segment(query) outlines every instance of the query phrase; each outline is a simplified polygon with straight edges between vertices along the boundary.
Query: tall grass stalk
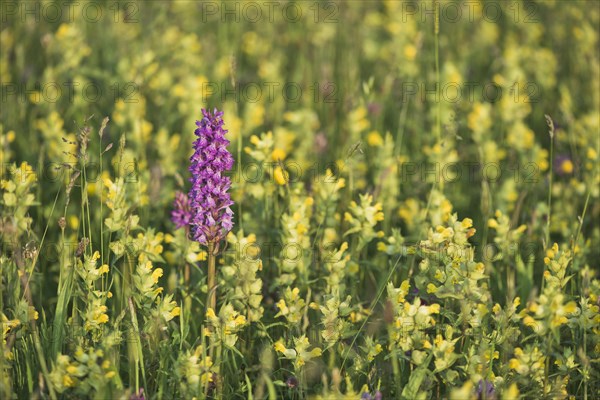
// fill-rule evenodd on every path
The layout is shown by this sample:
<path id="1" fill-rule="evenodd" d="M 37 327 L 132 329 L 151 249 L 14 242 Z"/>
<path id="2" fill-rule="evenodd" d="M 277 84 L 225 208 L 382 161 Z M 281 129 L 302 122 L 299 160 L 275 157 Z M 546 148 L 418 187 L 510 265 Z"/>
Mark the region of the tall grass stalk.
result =
<path id="1" fill-rule="evenodd" d="M 552 198 L 553 177 L 554 163 L 554 135 L 555 133 L 554 124 L 550 116 L 545 115 L 546 121 L 549 128 L 550 146 L 550 163 L 549 178 L 548 201 L 547 199 L 548 204 L 546 230 L 544 248 L 546 249 L 550 247 L 550 232 L 551 220 Z"/>
<path id="2" fill-rule="evenodd" d="M 144 387 L 147 387 L 144 359 L 139 327 L 135 307 L 132 298 L 128 298 L 128 304 L 131 317 L 133 332 L 133 338 L 128 337 L 128 350 L 130 358 L 129 360 L 130 374 L 130 386 L 135 387 L 136 393 L 139 393 L 140 386 L 139 375 L 141 371 Z"/>
<path id="3" fill-rule="evenodd" d="M 439 8 L 439 1 L 434 0 L 435 20 L 434 24 L 435 44 L 435 58 L 436 80 L 436 95 L 437 101 L 436 124 L 436 134 L 437 142 L 439 143 L 441 139 L 441 89 L 439 59 L 439 29 L 440 25 Z"/>
<path id="4" fill-rule="evenodd" d="M 381 282 L 379 289 L 376 296 L 372 301 L 369 307 L 369 310 L 373 310 L 378 303 L 386 287 L 387 281 L 388 283 L 398 267 L 401 256 L 398 256 L 393 266 L 390 270 L 384 281 Z M 349 347 L 345 354 L 342 358 L 342 362 L 340 367 L 340 371 L 343 371 L 344 366 L 348 357 L 354 346 L 359 336 L 362 332 L 372 313 L 371 313 L 365 317 L 361 325 L 356 333 L 353 338 Z"/>

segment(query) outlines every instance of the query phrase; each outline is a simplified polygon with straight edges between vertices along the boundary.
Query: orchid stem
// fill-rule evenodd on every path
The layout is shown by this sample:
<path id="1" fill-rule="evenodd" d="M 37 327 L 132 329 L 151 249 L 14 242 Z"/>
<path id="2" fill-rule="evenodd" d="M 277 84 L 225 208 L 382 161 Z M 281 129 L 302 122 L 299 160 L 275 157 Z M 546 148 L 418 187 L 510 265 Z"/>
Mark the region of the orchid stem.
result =
<path id="1" fill-rule="evenodd" d="M 213 242 L 208 242 L 208 271 L 207 306 L 213 309 L 216 313 L 216 287 L 215 283 L 216 269 L 215 265 L 214 244 Z"/>

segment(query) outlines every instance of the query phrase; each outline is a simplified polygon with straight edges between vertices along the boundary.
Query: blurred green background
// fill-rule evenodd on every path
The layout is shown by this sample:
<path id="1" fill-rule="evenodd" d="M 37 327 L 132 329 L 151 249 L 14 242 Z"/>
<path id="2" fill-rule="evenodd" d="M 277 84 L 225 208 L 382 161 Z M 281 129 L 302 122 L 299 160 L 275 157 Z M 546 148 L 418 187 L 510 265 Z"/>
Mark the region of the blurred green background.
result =
<path id="1" fill-rule="evenodd" d="M 36 174 L 35 201 L 23 208 L 25 226 L 13 227 L 7 199 L 3 200 L 2 246 L 25 248 L 30 243 L 69 241 L 74 247 L 92 230 L 97 238 L 107 212 L 97 212 L 116 175 L 125 178 L 127 215 L 139 215 L 139 228 L 157 248 L 155 262 L 164 268 L 166 294 L 185 298 L 180 269 L 204 258 L 185 261 L 170 216 L 176 190 L 187 191 L 195 123 L 204 107 L 222 109 L 236 165 L 231 173 L 236 230 L 264 245 L 282 240 L 296 209 L 306 213 L 308 245 L 350 242 L 347 284 L 356 307 L 367 306 L 384 283 L 400 244 L 418 244 L 433 229 L 448 222 L 452 213 L 471 218 L 477 231 L 471 240 L 476 254 L 491 275 L 490 291 L 503 306 L 513 301 L 506 293 L 508 269 L 518 267 L 516 290 L 524 302 L 542 289 L 543 259 L 554 241 L 575 252 L 573 273 L 594 268 L 600 255 L 599 203 L 600 106 L 599 3 L 595 1 L 225 1 L 178 1 L 0 2 L 0 157 L 4 190 L 8 190 L 11 166 L 27 162 Z M 43 249 L 32 280 L 32 295 L 43 320 L 53 321 L 59 300 L 59 257 Z M 283 336 L 277 304 L 284 296 L 279 253 L 263 258 L 264 323 Z M 364 193 L 371 193 L 385 216 L 376 228 L 344 236 L 356 216 L 345 217 Z M 65 206 L 64 193 L 73 172 L 62 165 L 79 166 L 78 143 L 83 125 L 91 126 L 86 183 L 72 182 L 72 202 Z M 14 381 L 29 385 L 19 393 L 31 395 L 36 379 L 30 342 L 16 356 Z M 303 295 L 328 275 L 321 262 L 308 259 L 308 271 L 300 285 Z M 150 343 L 148 370 L 172 367 L 173 349 L 166 345 L 157 353 Z M 253 347 L 243 349 L 249 376 L 257 377 L 262 353 Z M 397 286 L 417 270 L 417 256 L 403 261 L 392 281 Z M 191 349 L 193 341 L 171 323 L 175 347 Z M 147 392 L 179 393 L 165 376 Z M 344 190 L 326 192 L 327 168 L 335 181 L 346 183 Z M 203 274 L 200 268 L 192 271 L 193 289 L 200 293 Z M 243 339 L 263 341 L 272 347 L 278 336 L 256 339 L 246 332 Z M 279 368 L 273 375 L 283 384 L 290 371 Z M 108 239 L 92 248 L 109 255 Z M 247 395 L 240 380 L 228 392 Z M 97 133 L 105 116 L 111 119 L 101 137 Z M 65 214 L 67 238 L 56 225 Z M 199 336 L 201 321 L 192 321 L 190 331 Z M 341 353 L 331 356 L 329 364 L 340 367 Z M 201 316 L 201 302 L 194 298 L 193 312 Z M 373 382 L 363 371 L 356 382 Z M 524 223 L 520 240 L 510 236 Z M 110 311 L 111 324 L 123 306 Z M 7 316 L 17 306 L 6 300 Z M 497 231 L 499 214 L 508 218 Z M 507 258 L 493 258 L 503 252 L 515 252 Z M 571 296 L 582 287 L 572 281 Z M 310 343 L 321 338 L 315 328 Z M 131 380 L 134 375 L 131 370 L 120 375 Z M 501 360 L 507 365 L 510 349 Z M 285 181 L 283 168 L 293 180 Z"/>

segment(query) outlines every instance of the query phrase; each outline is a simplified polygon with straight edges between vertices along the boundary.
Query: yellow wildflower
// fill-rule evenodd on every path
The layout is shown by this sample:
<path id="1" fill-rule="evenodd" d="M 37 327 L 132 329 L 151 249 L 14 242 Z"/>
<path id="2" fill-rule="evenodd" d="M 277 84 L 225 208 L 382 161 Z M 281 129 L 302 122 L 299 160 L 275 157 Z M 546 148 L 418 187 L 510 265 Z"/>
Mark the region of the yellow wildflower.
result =
<path id="1" fill-rule="evenodd" d="M 155 284 L 156 283 L 157 283 L 159 278 L 162 276 L 163 276 L 163 272 L 162 268 L 158 268 L 154 270 L 152 274 L 152 278 Z"/>
<path id="2" fill-rule="evenodd" d="M 379 147 L 383 146 L 384 142 L 384 141 L 381 135 L 378 131 L 371 131 L 367 136 L 367 142 L 370 146 L 375 147 Z"/>

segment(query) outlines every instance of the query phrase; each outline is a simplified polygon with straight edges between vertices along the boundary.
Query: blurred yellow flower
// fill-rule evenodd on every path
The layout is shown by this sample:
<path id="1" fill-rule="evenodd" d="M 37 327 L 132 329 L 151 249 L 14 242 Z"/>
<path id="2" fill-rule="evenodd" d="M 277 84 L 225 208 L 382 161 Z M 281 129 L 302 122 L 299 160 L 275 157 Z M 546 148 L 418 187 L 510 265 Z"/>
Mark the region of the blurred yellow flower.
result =
<path id="1" fill-rule="evenodd" d="M 288 181 L 289 177 L 289 173 L 281 168 L 281 166 L 277 165 L 274 170 L 273 176 L 277 184 L 282 186 L 285 185 Z"/>
<path id="2" fill-rule="evenodd" d="M 279 148 L 275 148 L 272 153 L 271 156 L 272 160 L 276 162 L 281 160 L 281 161 L 285 160 L 286 156 L 286 152 L 283 149 Z"/>
<path id="3" fill-rule="evenodd" d="M 384 142 L 383 138 L 379 132 L 377 131 L 371 131 L 367 136 L 367 142 L 370 146 L 374 147 L 378 147 L 383 146 Z"/>
<path id="4" fill-rule="evenodd" d="M 414 45 L 410 44 L 409 44 L 404 47 L 404 54 L 406 58 L 410 61 L 413 61 L 415 58 L 417 54 L 417 49 Z"/>
<path id="5" fill-rule="evenodd" d="M 151 275 L 154 282 L 155 283 L 157 283 L 160 277 L 163 276 L 163 272 L 162 268 L 156 268 L 152 273 L 152 275 Z"/>

